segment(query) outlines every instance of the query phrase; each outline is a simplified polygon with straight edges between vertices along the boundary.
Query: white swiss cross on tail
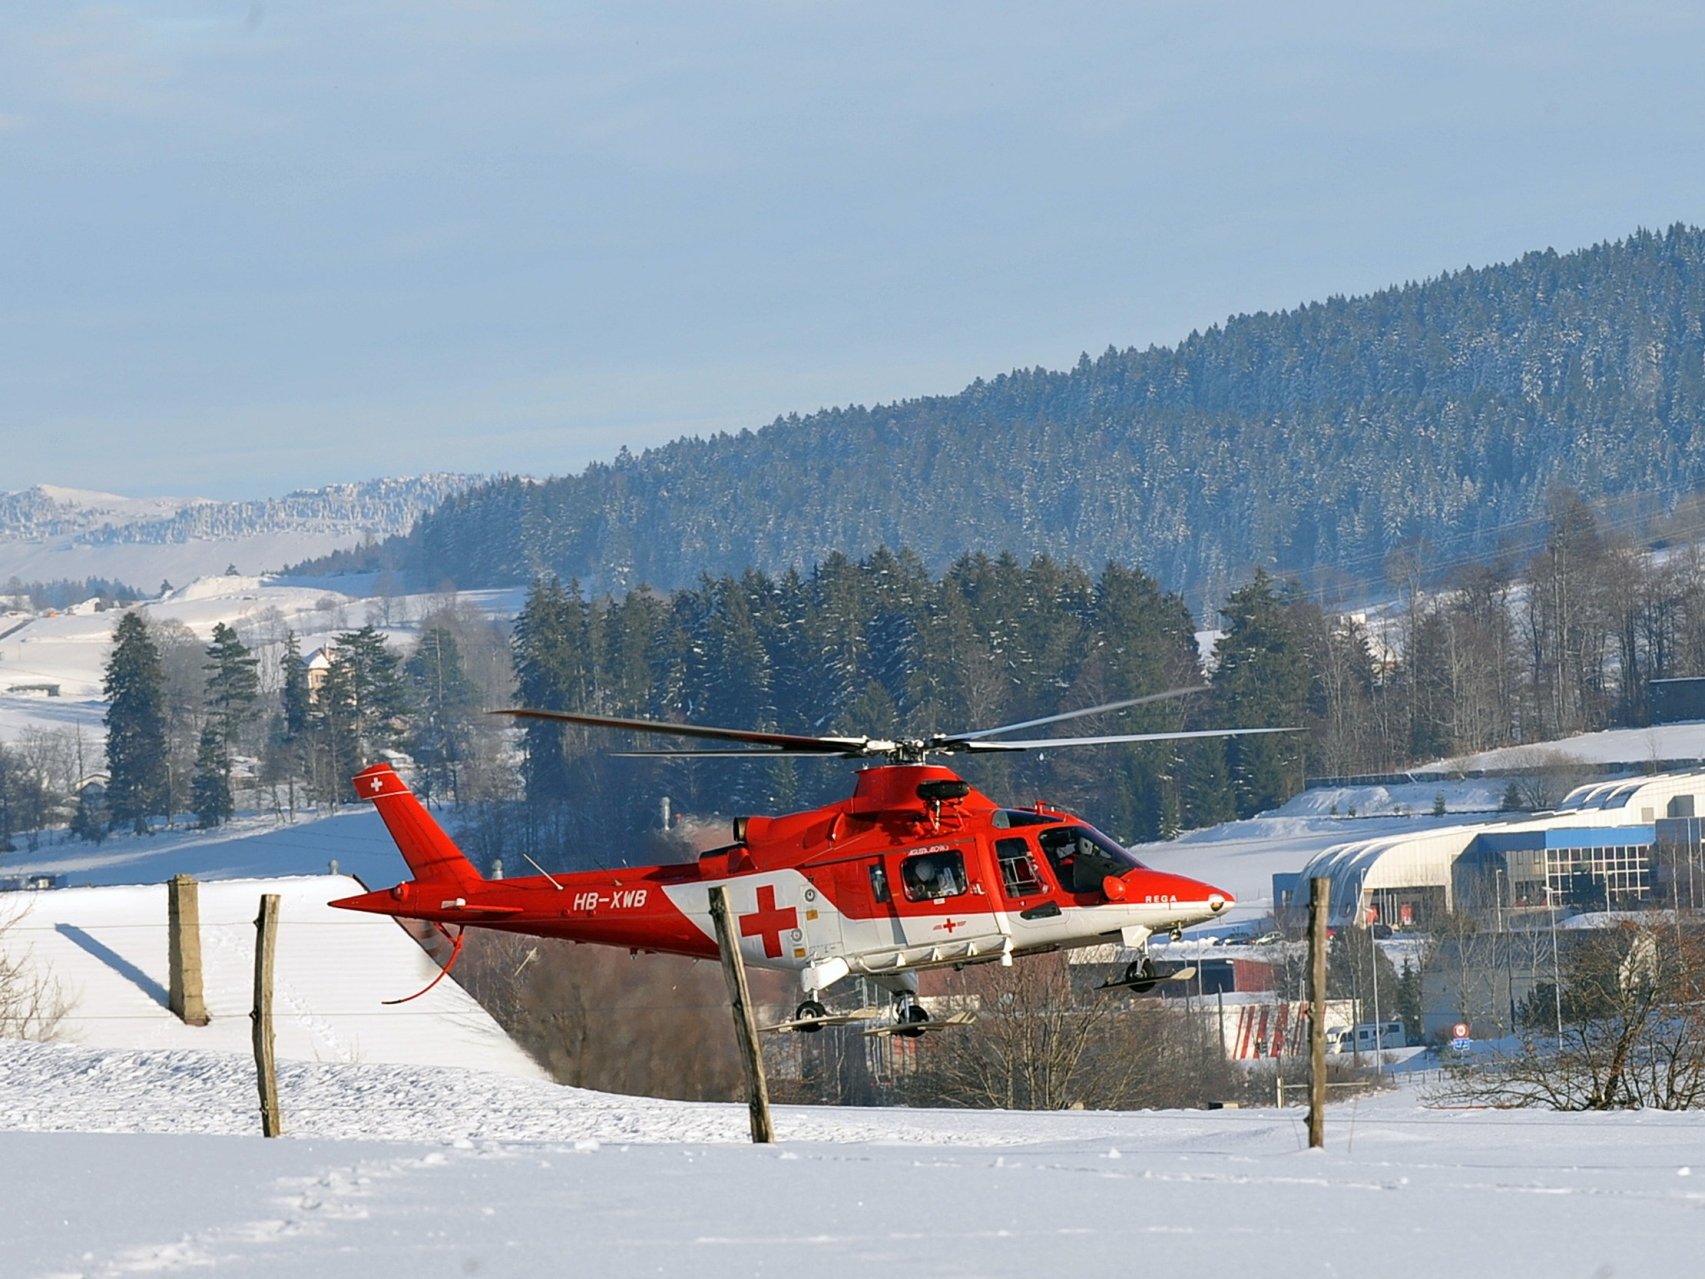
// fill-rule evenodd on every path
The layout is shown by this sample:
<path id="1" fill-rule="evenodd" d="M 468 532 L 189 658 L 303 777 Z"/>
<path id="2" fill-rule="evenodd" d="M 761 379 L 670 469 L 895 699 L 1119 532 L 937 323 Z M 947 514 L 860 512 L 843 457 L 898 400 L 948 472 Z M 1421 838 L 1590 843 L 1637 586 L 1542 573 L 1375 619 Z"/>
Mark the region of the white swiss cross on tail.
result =
<path id="1" fill-rule="evenodd" d="M 406 784 L 390 765 L 381 763 L 371 766 L 356 776 L 354 783 L 358 794 L 364 799 L 375 800 L 389 796 L 410 793 Z"/>

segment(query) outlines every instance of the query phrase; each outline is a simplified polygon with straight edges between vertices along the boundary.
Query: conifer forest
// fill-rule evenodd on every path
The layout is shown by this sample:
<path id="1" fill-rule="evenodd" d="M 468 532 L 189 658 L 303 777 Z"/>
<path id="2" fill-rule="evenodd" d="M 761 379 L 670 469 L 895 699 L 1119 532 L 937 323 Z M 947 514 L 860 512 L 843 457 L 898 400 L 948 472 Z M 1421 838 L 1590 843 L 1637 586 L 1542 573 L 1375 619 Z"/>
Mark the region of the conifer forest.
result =
<path id="1" fill-rule="evenodd" d="M 911 550 L 828 558 L 807 572 L 706 577 L 694 588 L 589 596 L 573 580 L 538 579 L 510 627 L 445 594 L 397 644 L 376 618 L 336 635 L 313 687 L 296 636 L 262 615 L 201 642 L 180 625 L 121 615 L 108 667 L 110 783 L 101 799 L 77 798 L 66 744 L 34 739 L 5 748 L 3 821 L 13 837 L 74 813 L 74 829 L 89 838 L 176 818 L 215 825 L 241 807 L 277 810 L 347 802 L 347 777 L 385 751 L 409 755 L 428 803 L 457 803 L 459 834 L 477 861 L 525 855 L 550 868 L 653 860 L 669 852 L 663 809 L 688 822 L 802 808 L 845 794 L 853 765 L 839 762 L 621 758 L 620 750 L 666 744 L 603 730 L 511 721 L 486 712 L 517 705 L 791 733 L 897 737 L 998 727 L 1157 692 L 1197 687 L 1198 692 L 1064 725 L 1061 735 L 1294 725 L 1296 733 L 1103 747 L 956 761 L 970 781 L 1004 802 L 1048 801 L 1082 813 L 1128 843 L 1274 808 L 1314 777 L 1381 772 L 1595 728 L 1646 723 L 1649 681 L 1705 671 L 1705 562 L 1690 549 L 1657 558 L 1621 536 L 1572 493 L 1553 496 L 1540 549 L 1524 562 L 1464 565 L 1439 589 L 1400 579 L 1394 604 L 1373 619 L 1326 609 L 1295 583 L 1258 572 L 1222 600 L 1211 640 L 1202 640 L 1185 601 L 1139 568 L 1109 564 L 1098 572 L 1045 557 L 965 555 L 938 576 Z"/>

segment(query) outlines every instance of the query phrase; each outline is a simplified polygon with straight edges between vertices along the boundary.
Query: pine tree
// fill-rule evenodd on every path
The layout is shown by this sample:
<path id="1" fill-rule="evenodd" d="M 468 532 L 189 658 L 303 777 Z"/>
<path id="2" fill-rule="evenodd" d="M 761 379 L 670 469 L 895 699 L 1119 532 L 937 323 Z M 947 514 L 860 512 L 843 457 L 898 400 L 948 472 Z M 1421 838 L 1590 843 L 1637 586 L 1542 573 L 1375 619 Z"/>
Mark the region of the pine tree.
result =
<path id="1" fill-rule="evenodd" d="M 206 677 L 204 694 L 207 719 L 198 748 L 190 805 L 202 820 L 203 827 L 228 819 L 232 806 L 232 754 L 238 740 L 248 726 L 259 691 L 258 662 L 230 626 L 221 621 L 214 626 L 203 669 Z M 218 790 L 223 799 L 209 798 L 201 779 L 211 730 L 220 774 Z M 209 810 L 217 813 L 213 821 L 208 821 Z"/>
<path id="2" fill-rule="evenodd" d="M 191 781 L 191 803 L 202 829 L 211 829 L 230 819 L 235 811 L 229 777 L 229 762 L 222 733 L 210 721 L 202 730 L 198 747 L 195 770 Z"/>
<path id="3" fill-rule="evenodd" d="M 589 689 L 585 610 L 576 585 L 572 593 L 553 577 L 536 582 L 517 618 L 513 640 L 518 699 L 524 707 L 549 710 L 586 710 Z M 563 726 L 546 721 L 523 721 L 525 752 L 523 775 L 528 800 L 535 803 L 560 800 L 572 792 Z"/>
<path id="4" fill-rule="evenodd" d="M 221 748 L 227 758 L 243 727 L 248 721 L 259 692 L 258 660 L 241 641 L 233 628 L 222 622 L 214 624 L 211 642 L 206 650 L 206 706 L 208 715 L 219 736 Z"/>
<path id="5" fill-rule="evenodd" d="M 286 631 L 285 652 L 281 661 L 281 707 L 285 739 L 295 739 L 307 729 L 311 711 L 312 700 L 307 671 L 301 656 L 297 637 L 293 631 Z"/>
<path id="6" fill-rule="evenodd" d="M 415 713 L 409 750 L 419 768 L 419 788 L 424 798 L 431 799 L 436 793 L 447 791 L 455 802 L 460 802 L 458 791 L 459 767 L 467 755 L 471 733 L 470 718 L 477 713 L 478 694 L 464 673 L 459 646 L 453 633 L 443 626 L 430 626 L 423 632 L 404 669 L 412 690 Z"/>
<path id="7" fill-rule="evenodd" d="M 1407 1034 L 1415 1044 L 1423 1042 L 1424 1028 L 1424 1009 L 1422 975 L 1420 969 L 1412 964 L 1409 958 L 1405 956 L 1402 969 L 1397 978 L 1396 1013 L 1404 1022 Z"/>
<path id="8" fill-rule="evenodd" d="M 380 751 L 400 743 L 408 708 L 408 689 L 403 679 L 399 656 L 388 647 L 384 635 L 370 623 L 357 631 L 338 634 L 331 655 L 332 667 L 342 666 L 348 678 L 346 706 L 351 715 L 355 752 L 362 760 L 369 760 Z"/>
<path id="9" fill-rule="evenodd" d="M 1215 646 L 1214 697 L 1216 714 L 1222 727 L 1285 727 L 1305 723 L 1311 685 L 1309 660 L 1284 593 L 1263 570 L 1251 582 L 1232 594 L 1222 609 L 1227 629 Z M 1238 816 L 1248 817 L 1281 804 L 1302 788 L 1303 734 L 1275 733 L 1227 738 L 1225 752 Z"/>
<path id="10" fill-rule="evenodd" d="M 1181 597 L 1162 592 L 1154 579 L 1139 571 L 1108 564 L 1095 586 L 1091 635 L 1084 648 L 1091 652 L 1073 699 L 1078 706 L 1203 686 L 1192 619 Z M 1114 831 L 1127 840 L 1150 840 L 1175 834 L 1181 825 L 1184 807 L 1182 742 L 1160 742 L 1121 746 L 1081 754 L 1098 754 L 1102 788 L 1112 792 L 1104 812 Z M 1182 697 L 1150 703 L 1121 713 L 1098 731 L 1088 720 L 1074 729 L 1080 732 L 1161 732 L 1182 730 L 1203 699 Z"/>
<path id="11" fill-rule="evenodd" d="M 356 692 L 353 665 L 333 658 L 311 708 L 308 724 L 310 775 L 310 789 L 317 800 L 337 805 L 345 796 L 345 786 L 364 758 L 360 743 Z"/>
<path id="12" fill-rule="evenodd" d="M 71 833 L 80 840 L 96 844 L 103 843 L 108 833 L 108 818 L 104 797 L 104 788 L 96 784 L 88 784 L 79 789 L 70 827 Z"/>
<path id="13" fill-rule="evenodd" d="M 168 805 L 168 786 L 164 681 L 159 652 L 140 613 L 128 611 L 115 626 L 113 651 L 107 664 L 103 689 L 109 705 L 106 714 L 109 783 L 106 800 L 113 829 L 127 825 L 137 833 L 147 833 L 149 816 L 164 815 Z"/>

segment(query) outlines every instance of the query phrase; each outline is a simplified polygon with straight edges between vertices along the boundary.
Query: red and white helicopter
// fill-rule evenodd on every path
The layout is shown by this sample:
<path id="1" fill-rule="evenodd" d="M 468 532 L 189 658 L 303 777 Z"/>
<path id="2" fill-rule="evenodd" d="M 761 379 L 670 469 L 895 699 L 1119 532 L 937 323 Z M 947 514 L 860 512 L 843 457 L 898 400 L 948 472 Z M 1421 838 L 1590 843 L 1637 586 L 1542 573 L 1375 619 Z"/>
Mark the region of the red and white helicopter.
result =
<path id="1" fill-rule="evenodd" d="M 452 967 L 467 925 L 711 960 L 718 956 L 708 890 L 723 886 L 745 963 L 797 973 L 805 996 L 793 1018 L 769 1029 L 817 1030 L 825 1025 L 880 1016 L 880 1009 L 830 1014 L 822 994 L 848 976 L 864 976 L 893 995 L 893 1021 L 872 1032 L 916 1036 L 935 1026 L 917 1000 L 918 973 L 1117 941 L 1141 953 L 1112 985 L 1143 993 L 1164 979 L 1146 953 L 1149 938 L 1226 915 L 1233 895 L 1206 883 L 1149 868 L 1082 819 L 1045 805 L 1004 808 L 928 756 L 1293 731 L 1264 728 L 993 741 L 1000 735 L 1198 691 L 1186 688 L 981 731 L 906 740 L 802 736 L 543 710 L 511 710 L 508 715 L 738 744 L 733 748 L 624 752 L 637 755 L 874 758 L 886 761 L 858 772 L 851 797 L 806 812 L 735 818 L 731 843 L 683 863 L 489 880 L 479 874 L 388 763 L 373 764 L 353 779 L 359 794 L 374 803 L 414 877 L 393 887 L 333 901 L 334 906 L 455 927 Z"/>

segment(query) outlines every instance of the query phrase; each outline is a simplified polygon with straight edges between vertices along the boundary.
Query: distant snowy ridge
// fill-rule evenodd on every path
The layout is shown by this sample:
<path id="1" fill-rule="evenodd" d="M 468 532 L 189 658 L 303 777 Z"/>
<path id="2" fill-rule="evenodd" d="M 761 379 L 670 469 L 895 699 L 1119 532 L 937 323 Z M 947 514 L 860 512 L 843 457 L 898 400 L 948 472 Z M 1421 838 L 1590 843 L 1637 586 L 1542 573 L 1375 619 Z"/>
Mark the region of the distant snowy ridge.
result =
<path id="1" fill-rule="evenodd" d="M 378 479 L 292 492 L 281 497 L 232 502 L 181 498 L 136 498 L 46 485 L 0 495 L 0 583 L 14 576 L 24 581 L 78 580 L 95 576 L 149 591 L 164 578 L 175 583 L 222 572 L 233 563 L 244 573 L 266 573 L 373 540 L 406 533 L 445 499 L 479 482 L 481 477 L 438 473 L 411 477 Z"/>
<path id="2" fill-rule="evenodd" d="M 166 545 L 197 541 L 224 541 L 266 534 L 305 532 L 341 534 L 354 542 L 366 536 L 384 537 L 407 532 L 417 518 L 480 478 L 448 472 L 411 477 L 377 479 L 291 492 L 281 497 L 231 502 L 204 499 L 136 498 L 46 486 L 0 494 L 0 540 L 42 541 L 64 539 L 75 545 L 149 544 Z"/>
<path id="3" fill-rule="evenodd" d="M 123 523 L 167 519 L 184 506 L 186 499 L 166 497 L 138 498 L 54 486 L 38 485 L 28 489 L 0 493 L 0 538 L 35 540 L 70 538 L 109 523 Z"/>

